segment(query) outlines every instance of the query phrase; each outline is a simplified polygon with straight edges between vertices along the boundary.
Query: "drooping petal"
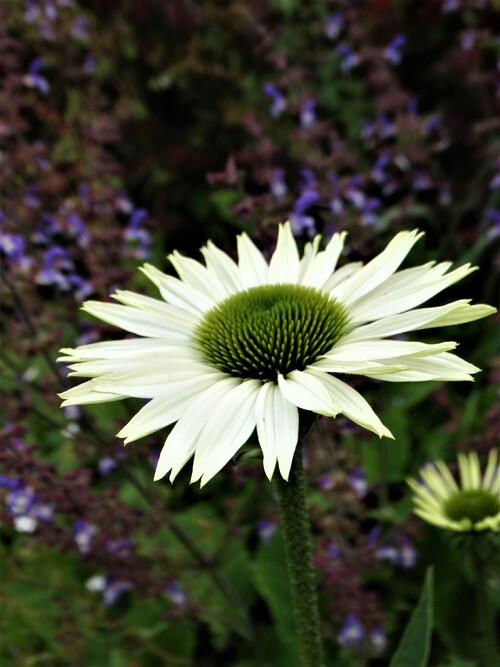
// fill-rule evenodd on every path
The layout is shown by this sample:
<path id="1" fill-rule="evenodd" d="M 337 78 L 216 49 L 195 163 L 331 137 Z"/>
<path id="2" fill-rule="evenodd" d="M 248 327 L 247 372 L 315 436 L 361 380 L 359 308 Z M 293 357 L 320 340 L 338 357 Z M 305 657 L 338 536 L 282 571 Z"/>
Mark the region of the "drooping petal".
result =
<path id="1" fill-rule="evenodd" d="M 372 431 L 381 437 L 383 436 L 394 439 L 392 433 L 385 427 L 364 398 L 354 389 L 344 382 L 333 376 L 316 371 L 310 370 L 309 372 L 315 377 L 321 381 L 329 393 L 332 401 L 339 407 L 341 412 L 353 421 L 367 429 Z"/>
<path id="2" fill-rule="evenodd" d="M 294 371 L 285 377 L 278 375 L 278 386 L 285 399 L 299 408 L 327 416 L 335 417 L 340 411 L 339 406 L 335 405 L 331 399 L 329 394 L 324 385 L 321 381 L 309 373 L 302 371 Z"/>
<path id="3" fill-rule="evenodd" d="M 279 388 L 273 383 L 267 383 L 262 386 L 258 395 L 255 408 L 258 439 L 263 453 L 263 465 L 266 476 L 271 480 L 277 460 L 282 477 L 287 481 L 298 438 L 298 430 L 299 420 L 297 407 L 285 399 Z"/>
<path id="4" fill-rule="evenodd" d="M 155 482 L 170 472 L 170 481 L 173 481 L 181 469 L 194 453 L 199 435 L 208 420 L 225 396 L 241 383 L 239 379 L 231 377 L 223 377 L 225 378 L 215 383 L 207 389 L 193 401 L 190 407 L 177 422 L 167 438 L 159 457 L 154 477 Z"/>
<path id="5" fill-rule="evenodd" d="M 221 400 L 209 418 L 205 423 L 196 444 L 191 482 L 195 482 L 201 479 L 201 487 L 221 470 L 237 451 L 246 443 L 256 426 L 255 405 L 262 383 L 257 380 L 247 380 L 236 387 Z"/>
<path id="6" fill-rule="evenodd" d="M 277 245 L 270 262 L 269 267 L 268 281 L 270 284 L 281 283 L 296 283 L 299 270 L 299 255 L 296 242 L 293 236 L 290 223 L 287 222 L 279 227 Z"/>
<path id="7" fill-rule="evenodd" d="M 369 365 L 371 361 L 375 361 L 392 358 L 397 358 L 404 365 L 406 357 L 412 356 L 423 357 L 434 355 L 450 350 L 455 349 L 458 345 L 453 342 L 446 342 L 435 344 L 427 344 L 416 342 L 388 340 L 356 341 L 351 343 L 346 343 L 342 340 L 323 356 L 330 361 L 364 361 Z"/>
<path id="8" fill-rule="evenodd" d="M 169 352 L 174 356 L 178 355 L 181 351 L 189 351 L 185 344 L 177 345 L 173 345 L 168 339 L 156 338 L 135 338 L 129 339 L 112 341 L 98 342 L 80 346 L 76 348 L 64 348 L 59 351 L 66 356 L 58 357 L 57 361 L 69 363 L 84 361 L 111 360 L 113 359 L 118 360 L 134 356 L 145 356 L 148 358 L 155 354 Z"/>
<path id="9" fill-rule="evenodd" d="M 403 381 L 408 382 L 431 381 L 473 381 L 471 375 L 480 371 L 480 369 L 457 356 L 446 352 L 444 352 L 431 357 L 406 357 L 402 359 L 394 358 L 384 361 L 390 365 L 401 363 L 407 366 L 407 370 L 395 373 L 379 375 L 377 374 L 371 374 L 372 378 L 392 382 L 398 382 Z"/>

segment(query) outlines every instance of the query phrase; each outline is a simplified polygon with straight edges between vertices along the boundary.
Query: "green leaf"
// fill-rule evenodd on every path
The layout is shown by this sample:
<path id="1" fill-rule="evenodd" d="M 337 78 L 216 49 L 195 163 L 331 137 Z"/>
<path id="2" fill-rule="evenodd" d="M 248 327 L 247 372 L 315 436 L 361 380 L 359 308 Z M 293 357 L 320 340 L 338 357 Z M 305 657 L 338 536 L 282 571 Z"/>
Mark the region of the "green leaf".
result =
<path id="1" fill-rule="evenodd" d="M 272 617 L 275 631 L 283 645 L 283 650 L 288 650 L 290 657 L 289 666 L 295 665 L 292 656 L 297 656 L 299 652 L 297 643 L 291 594 L 286 570 L 284 546 L 281 535 L 278 530 L 269 542 L 261 546 L 253 566 L 255 586 L 260 594 L 267 604 Z"/>
<path id="2" fill-rule="evenodd" d="M 422 592 L 418 603 L 412 614 L 399 645 L 390 663 L 389 667 L 426 667 L 429 656 L 432 630 L 433 626 L 433 569 L 428 567 Z"/>

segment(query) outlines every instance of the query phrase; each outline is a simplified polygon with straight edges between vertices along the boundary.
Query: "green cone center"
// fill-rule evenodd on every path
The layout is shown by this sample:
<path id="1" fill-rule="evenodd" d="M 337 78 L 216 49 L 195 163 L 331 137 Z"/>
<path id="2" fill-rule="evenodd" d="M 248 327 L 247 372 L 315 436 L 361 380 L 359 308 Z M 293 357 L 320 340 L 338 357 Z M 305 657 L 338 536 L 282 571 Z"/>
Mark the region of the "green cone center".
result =
<path id="1" fill-rule="evenodd" d="M 311 287 L 289 284 L 277 284 L 254 287 L 231 296 L 207 312 L 195 331 L 195 343 L 207 363 L 232 376 L 276 381 L 278 374 L 286 375 L 293 370 L 302 370 L 327 352 L 341 336 L 347 321 L 346 309 L 327 294 Z"/>
<path id="2" fill-rule="evenodd" d="M 477 523 L 488 517 L 495 516 L 500 510 L 500 500 L 490 492 L 482 489 L 474 489 L 472 490 L 462 490 L 449 498 L 444 505 L 444 510 L 447 516 L 454 521 L 459 521 L 467 517 L 473 523 Z"/>

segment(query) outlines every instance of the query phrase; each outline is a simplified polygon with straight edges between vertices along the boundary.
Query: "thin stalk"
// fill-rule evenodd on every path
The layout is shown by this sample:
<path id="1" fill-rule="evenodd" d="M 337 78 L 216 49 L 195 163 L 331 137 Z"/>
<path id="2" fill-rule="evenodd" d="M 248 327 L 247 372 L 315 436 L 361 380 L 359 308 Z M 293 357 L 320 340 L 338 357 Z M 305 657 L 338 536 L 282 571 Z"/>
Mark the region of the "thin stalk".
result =
<path id="1" fill-rule="evenodd" d="M 297 635 L 298 635 L 302 667 L 323 667 L 324 661 L 320 633 L 320 621 L 314 571 L 312 563 L 312 544 L 309 513 L 307 504 L 306 483 L 302 459 L 302 446 L 297 446 L 288 482 L 277 475 L 274 483 L 278 498 L 281 520 L 281 526 L 285 547 L 287 569 L 290 582 Z"/>
<path id="2" fill-rule="evenodd" d="M 478 609 L 482 632 L 482 639 L 483 643 L 482 648 L 482 663 L 483 667 L 494 667 L 498 664 L 495 637 L 495 624 L 494 613 L 488 595 L 488 585 L 486 561 L 476 550 L 474 557 L 474 567 L 476 575 L 476 582 Z"/>

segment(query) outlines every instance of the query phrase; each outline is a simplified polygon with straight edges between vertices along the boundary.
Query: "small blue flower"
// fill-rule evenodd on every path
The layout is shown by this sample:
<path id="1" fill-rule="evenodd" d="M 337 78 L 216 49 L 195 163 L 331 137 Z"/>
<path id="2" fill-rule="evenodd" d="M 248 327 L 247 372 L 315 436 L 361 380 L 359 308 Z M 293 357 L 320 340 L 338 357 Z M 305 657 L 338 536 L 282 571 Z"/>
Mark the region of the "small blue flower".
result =
<path id="1" fill-rule="evenodd" d="M 121 558 L 125 558 L 129 556 L 133 549 L 134 545 L 134 541 L 129 538 L 123 538 L 115 540 L 109 540 L 106 545 L 108 553 L 115 554 Z"/>
<path id="2" fill-rule="evenodd" d="M 111 580 L 106 586 L 103 592 L 103 603 L 107 606 L 112 606 L 121 597 L 123 593 L 132 588 L 132 584 L 127 581 L 115 581 Z"/>
<path id="3" fill-rule="evenodd" d="M 406 42 L 406 38 L 404 35 L 400 34 L 393 38 L 387 47 L 385 48 L 384 53 L 385 58 L 394 65 L 400 64 L 402 57 L 401 51 Z"/>
<path id="4" fill-rule="evenodd" d="M 90 552 L 92 547 L 92 540 L 96 530 L 95 528 L 85 521 L 81 520 L 77 520 L 74 524 L 74 540 L 80 553 L 86 554 Z"/>
<path id="5" fill-rule="evenodd" d="M 285 98 L 276 87 L 273 83 L 266 83 L 263 87 L 263 91 L 271 98 L 272 102 L 271 106 L 269 110 L 271 116 L 275 118 L 279 117 L 286 107 L 286 100 Z"/>
<path id="6" fill-rule="evenodd" d="M 387 642 L 386 635 L 383 628 L 379 627 L 372 630 L 370 634 L 370 642 L 373 648 L 377 653 L 381 652 L 385 649 Z"/>
<path id="7" fill-rule="evenodd" d="M 39 90 L 42 94 L 46 95 L 50 90 L 50 86 L 47 79 L 39 74 L 39 72 L 44 66 L 44 61 L 42 57 L 36 57 L 30 65 L 28 73 L 22 79 L 24 84 L 28 87 Z"/>
<path id="8" fill-rule="evenodd" d="M 339 644 L 346 648 L 355 648 L 361 645 L 364 639 L 364 630 L 360 622 L 355 614 L 352 613 L 347 616 L 345 621 L 337 638 Z"/>
<path id="9" fill-rule="evenodd" d="M 334 13 L 329 16 L 325 24 L 324 32 L 327 37 L 332 40 L 336 40 L 339 36 L 343 28 L 344 24 L 344 20 L 342 12 L 339 11 Z"/>
<path id="10" fill-rule="evenodd" d="M 182 607 L 187 603 L 189 599 L 187 594 L 183 591 L 177 582 L 173 581 L 174 582 L 169 583 L 166 589 L 166 593 L 169 598 L 174 605 L 178 607 Z"/>
<path id="11" fill-rule="evenodd" d="M 318 202 L 321 199 L 317 193 L 310 190 L 306 190 L 299 197 L 294 206 L 293 211 L 290 216 L 290 221 L 293 233 L 297 235 L 305 233 L 312 238 L 315 234 L 315 221 L 313 217 L 306 214 L 305 211 L 311 206 Z"/>
<path id="12" fill-rule="evenodd" d="M 417 552 L 415 548 L 408 538 L 405 538 L 399 550 L 399 565 L 404 569 L 409 569 L 413 568 L 416 564 L 417 560 Z"/>
<path id="13" fill-rule="evenodd" d="M 98 467 L 100 474 L 104 476 L 109 474 L 110 472 L 116 468 L 116 461 L 110 456 L 104 456 L 99 460 Z"/>
<path id="14" fill-rule="evenodd" d="M 34 503 L 35 498 L 35 494 L 32 488 L 24 486 L 14 491 L 7 496 L 7 505 L 10 515 L 14 517 L 28 515 Z"/>
<path id="15" fill-rule="evenodd" d="M 13 478 L 6 476 L 0 475 L 0 488 L 2 488 L 11 491 L 16 491 L 23 487 L 25 483 L 21 479 L 17 478 Z"/>
<path id="16" fill-rule="evenodd" d="M 345 43 L 340 43 L 336 50 L 342 58 L 340 68 L 342 73 L 348 73 L 355 67 L 359 64 L 359 57 L 357 53 L 355 53 L 351 47 Z"/>
<path id="17" fill-rule="evenodd" d="M 358 467 L 352 471 L 348 478 L 348 482 L 351 488 L 354 492 L 358 498 L 363 498 L 367 494 L 368 488 L 368 484 L 365 477 L 362 469 Z"/>
<path id="18" fill-rule="evenodd" d="M 300 111 L 300 124 L 303 129 L 310 129 L 316 122 L 316 115 L 315 111 L 316 105 L 316 101 L 310 97 L 304 104 Z"/>
<path id="19" fill-rule="evenodd" d="M 274 170 L 273 175 L 270 186 L 271 193 L 275 199 L 279 201 L 284 199 L 288 192 L 288 188 L 286 183 L 284 179 L 284 170 L 280 168 Z"/>
<path id="20" fill-rule="evenodd" d="M 269 542 L 274 533 L 276 529 L 276 523 L 270 520 L 262 519 L 257 522 L 257 527 L 260 539 L 264 543 Z"/>

